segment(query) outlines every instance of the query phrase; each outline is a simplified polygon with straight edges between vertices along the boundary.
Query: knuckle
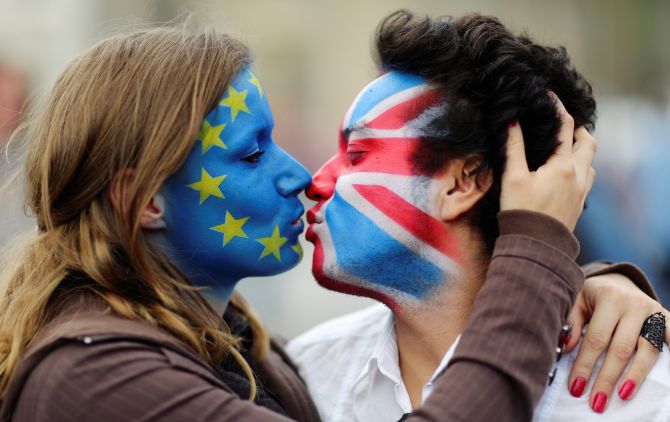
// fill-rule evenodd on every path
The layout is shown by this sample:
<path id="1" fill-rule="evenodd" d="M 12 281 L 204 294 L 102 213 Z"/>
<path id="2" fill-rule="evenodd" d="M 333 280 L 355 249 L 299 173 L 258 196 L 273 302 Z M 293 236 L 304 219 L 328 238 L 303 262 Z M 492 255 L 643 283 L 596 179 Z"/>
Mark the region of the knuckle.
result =
<path id="1" fill-rule="evenodd" d="M 602 376 L 604 377 L 598 379 L 595 384 L 593 388 L 593 391 L 602 391 L 609 392 L 613 390 L 615 385 L 614 381 L 605 376 Z"/>
<path id="2" fill-rule="evenodd" d="M 588 384 L 588 381 L 593 372 L 593 366 L 581 361 L 576 361 L 573 365 L 571 377 L 581 377 L 585 379 Z"/>
<path id="3" fill-rule="evenodd" d="M 644 373 L 642 369 L 631 366 L 631 368 L 625 373 L 624 373 L 622 378 L 620 379 L 630 379 L 634 381 L 636 385 L 639 385 L 641 380 L 644 378 Z"/>
<path id="4" fill-rule="evenodd" d="M 580 182 L 577 187 L 577 192 L 580 198 L 584 197 L 586 195 L 587 189 L 586 181 L 582 182 Z"/>
<path id="5" fill-rule="evenodd" d="M 635 350 L 636 346 L 634 343 L 627 341 L 621 341 L 612 346 L 612 352 L 616 358 L 624 361 L 629 359 L 633 354 Z"/>
<path id="6" fill-rule="evenodd" d="M 604 333 L 605 332 L 599 331 L 594 331 L 587 334 L 585 339 L 586 345 L 591 349 L 600 352 L 605 349 L 609 342 L 609 336 Z"/>
<path id="7" fill-rule="evenodd" d="M 523 188 L 525 185 L 526 180 L 525 179 L 522 175 L 516 174 L 514 174 L 510 176 L 509 181 L 509 186 L 515 190 Z"/>
<path id="8" fill-rule="evenodd" d="M 563 111 L 561 116 L 563 123 L 567 125 L 574 126 L 574 119 L 563 107 Z"/>
<path id="9" fill-rule="evenodd" d="M 632 309 L 647 309 L 652 310 L 656 302 L 645 294 L 639 291 L 635 291 L 634 293 L 631 293 L 631 297 L 629 298 Z"/>
<path id="10" fill-rule="evenodd" d="M 605 301 L 610 302 L 617 302 L 621 300 L 625 295 L 620 286 L 616 285 L 607 284 L 600 287 L 600 294 Z"/>
<path id="11" fill-rule="evenodd" d="M 558 166 L 557 170 L 559 175 L 565 180 L 571 180 L 575 179 L 575 171 L 574 166 L 573 166 L 569 164 L 564 164 L 559 166 Z"/>

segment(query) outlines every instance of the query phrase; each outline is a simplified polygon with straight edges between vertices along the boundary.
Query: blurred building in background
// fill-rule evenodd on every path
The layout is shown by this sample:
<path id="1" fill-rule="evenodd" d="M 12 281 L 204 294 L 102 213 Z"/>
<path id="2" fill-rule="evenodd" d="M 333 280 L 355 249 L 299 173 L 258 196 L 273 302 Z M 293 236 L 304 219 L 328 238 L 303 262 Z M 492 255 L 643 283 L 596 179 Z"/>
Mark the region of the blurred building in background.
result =
<path id="1" fill-rule="evenodd" d="M 353 1 L 289 0 L 0 0 L 0 120 L 0 145 L 8 139 L 5 129 L 13 125 L 17 98 L 24 98 L 27 86 L 37 102 L 72 58 L 106 34 L 130 30 L 142 23 L 182 22 L 188 20 L 213 26 L 247 42 L 255 54 L 255 71 L 263 81 L 276 117 L 275 140 L 314 172 L 335 152 L 337 129 L 342 115 L 358 90 L 376 75 L 370 55 L 370 43 L 376 23 L 389 12 L 402 7 L 433 15 L 460 15 L 471 11 L 498 16 L 511 30 L 528 32 L 541 43 L 566 46 L 579 70 L 593 83 L 600 111 L 596 135 L 600 145 L 595 167 L 599 176 L 578 229 L 584 259 L 632 260 L 643 267 L 669 304 L 670 220 L 666 217 L 670 203 L 670 83 L 670 1 L 596 0 L 589 1 L 473 0 Z M 271 328 L 290 337 L 325 319 L 365 306 L 371 302 L 326 291 L 315 284 L 310 272 L 311 245 L 304 242 L 306 260 L 296 269 L 279 277 L 243 280 L 240 288 Z M 9 223 L 9 215 L 20 216 L 19 192 L 5 193 L 0 201 L 0 242 L 6 244 L 11 237 L 2 227 L 31 229 L 32 220 L 18 216 L 21 223 Z M 0 173 L 3 180 L 14 170 L 4 155 Z"/>

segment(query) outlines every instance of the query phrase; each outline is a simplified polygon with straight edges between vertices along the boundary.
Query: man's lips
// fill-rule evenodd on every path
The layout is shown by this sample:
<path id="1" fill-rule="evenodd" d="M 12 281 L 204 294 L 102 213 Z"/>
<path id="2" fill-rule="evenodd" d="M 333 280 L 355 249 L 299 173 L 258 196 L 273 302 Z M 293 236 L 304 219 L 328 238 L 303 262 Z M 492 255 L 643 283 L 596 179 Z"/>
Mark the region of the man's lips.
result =
<path id="1" fill-rule="evenodd" d="M 314 244 L 317 238 L 317 235 L 314 233 L 312 225 L 309 225 L 305 233 L 305 239 L 310 242 Z"/>
<path id="2" fill-rule="evenodd" d="M 305 239 L 313 243 L 319 238 L 314 231 L 314 225 L 319 224 L 323 222 L 323 218 L 320 212 L 320 208 L 321 208 L 323 204 L 319 203 L 306 212 L 306 214 L 309 225 L 305 234 Z"/>
<path id="3" fill-rule="evenodd" d="M 323 220 L 319 212 L 321 207 L 321 203 L 309 209 L 306 215 L 307 217 L 307 222 L 310 224 L 315 224 L 323 222 Z"/>

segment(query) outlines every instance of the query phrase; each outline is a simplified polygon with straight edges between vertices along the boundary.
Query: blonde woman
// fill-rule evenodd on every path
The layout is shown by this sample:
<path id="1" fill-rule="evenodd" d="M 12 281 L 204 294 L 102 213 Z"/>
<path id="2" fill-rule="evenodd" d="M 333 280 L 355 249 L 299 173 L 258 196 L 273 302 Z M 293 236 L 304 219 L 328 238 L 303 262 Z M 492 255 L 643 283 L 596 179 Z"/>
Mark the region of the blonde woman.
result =
<path id="1" fill-rule="evenodd" d="M 305 387 L 279 345 L 272 340 L 234 288 L 240 278 L 280 273 L 294 266 L 303 255 L 297 239 L 303 228 L 303 209 L 297 195 L 311 183 L 309 173 L 271 140 L 273 121 L 264 88 L 251 71 L 249 53 L 242 44 L 221 33 L 158 29 L 104 39 L 73 62 L 59 78 L 43 111 L 26 126 L 25 137 L 30 140 L 26 160 L 27 204 L 36 217 L 39 231 L 3 277 L 0 299 L 0 419 L 5 420 L 234 420 L 239 421 L 320 420 Z M 543 359 L 552 355 L 559 329 L 583 281 L 583 275 L 569 258 L 567 268 L 554 268 L 560 279 L 547 274 L 515 282 L 506 306 L 519 307 L 524 296 L 542 290 L 550 322 L 525 321 L 518 332 L 541 333 L 534 352 Z M 410 420 L 441 420 L 457 397 L 495 380 L 516 387 L 539 388 L 546 380 L 512 379 L 495 365 L 496 357 L 479 355 L 477 362 L 462 362 L 452 367 L 474 369 L 479 376 L 450 385 L 449 368 L 428 402 Z M 587 184 L 573 180 L 542 190 L 568 192 L 571 219 L 579 214 Z M 491 274 L 481 294 L 509 283 L 504 274 Z M 515 418 L 514 406 L 500 406 L 500 417 Z M 522 199 L 510 202 L 510 209 L 532 206 Z M 512 266 L 520 257 L 501 257 L 500 263 Z M 558 236 L 570 242 L 571 234 L 566 229 Z M 510 241 L 524 236 L 508 232 Z M 464 400 L 459 406 L 477 406 Z"/>

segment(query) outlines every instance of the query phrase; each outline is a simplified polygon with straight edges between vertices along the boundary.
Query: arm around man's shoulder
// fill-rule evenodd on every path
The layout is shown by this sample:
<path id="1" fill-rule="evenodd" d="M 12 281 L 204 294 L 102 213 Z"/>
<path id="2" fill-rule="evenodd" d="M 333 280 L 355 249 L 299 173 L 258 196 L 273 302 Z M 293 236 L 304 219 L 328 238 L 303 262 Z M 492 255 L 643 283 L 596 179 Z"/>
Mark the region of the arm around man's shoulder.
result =
<path id="1" fill-rule="evenodd" d="M 432 395 L 412 420 L 458 420 L 479 421 L 496 420 L 503 421 L 530 420 L 547 382 L 554 359 L 553 351 L 558 343 L 558 333 L 584 281 L 584 274 L 574 260 L 578 250 L 578 244 L 568 229 L 557 220 L 537 212 L 520 210 L 502 211 L 498 216 L 500 231 L 488 270 L 485 283 L 475 300 L 474 309 L 446 371 L 447 380 L 439 380 Z M 437 397 L 450 398 L 447 403 Z"/>

